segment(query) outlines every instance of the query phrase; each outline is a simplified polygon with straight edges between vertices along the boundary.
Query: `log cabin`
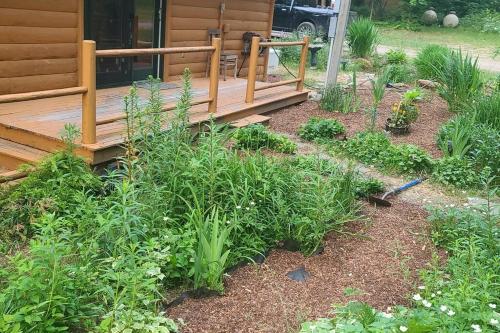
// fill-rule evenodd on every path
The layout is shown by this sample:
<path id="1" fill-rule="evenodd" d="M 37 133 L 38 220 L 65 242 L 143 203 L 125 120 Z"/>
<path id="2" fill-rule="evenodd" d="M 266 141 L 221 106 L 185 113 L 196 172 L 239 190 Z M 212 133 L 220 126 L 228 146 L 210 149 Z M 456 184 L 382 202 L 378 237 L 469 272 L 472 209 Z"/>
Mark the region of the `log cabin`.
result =
<path id="1" fill-rule="evenodd" d="M 9 179 L 19 174 L 15 170 L 22 164 L 33 164 L 55 151 L 62 149 L 64 144 L 60 137 L 65 124 L 73 124 L 81 128 L 81 136 L 76 143 L 76 152 L 94 165 L 109 162 L 121 153 L 125 126 L 123 98 L 128 92 L 132 83 L 136 82 L 140 96 L 147 98 L 145 79 L 151 75 L 161 79 L 160 87 L 165 112 L 172 110 L 179 95 L 179 78 L 186 67 L 192 71 L 194 98 L 189 120 L 193 125 L 205 122 L 212 117 L 218 122 L 245 123 L 262 120 L 260 114 L 305 101 L 309 92 L 304 89 L 305 64 L 307 56 L 308 38 L 298 42 L 274 42 L 270 40 L 275 0 L 0 0 L 0 179 Z M 302 47 L 299 71 L 294 79 L 275 83 L 266 82 L 269 47 Z"/>

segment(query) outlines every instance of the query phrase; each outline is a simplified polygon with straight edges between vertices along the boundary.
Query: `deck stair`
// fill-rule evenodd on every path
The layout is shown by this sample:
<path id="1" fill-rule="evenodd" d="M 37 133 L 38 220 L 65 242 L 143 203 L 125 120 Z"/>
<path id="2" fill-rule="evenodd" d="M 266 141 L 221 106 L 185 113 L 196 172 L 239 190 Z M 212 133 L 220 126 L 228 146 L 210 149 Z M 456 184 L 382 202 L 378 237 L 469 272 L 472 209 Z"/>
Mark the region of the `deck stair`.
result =
<path id="1" fill-rule="evenodd" d="M 231 126 L 235 128 L 240 128 L 249 126 L 255 124 L 260 124 L 267 125 L 272 117 L 256 114 L 253 115 L 251 115 L 244 118 L 242 118 L 231 123 Z"/>
<path id="2" fill-rule="evenodd" d="M 45 151 L 31 147 L 18 143 L 0 138 L 0 159 L 2 163 L 0 167 L 4 169 L 3 173 L 9 171 L 16 170 L 20 165 L 25 164 L 34 164 L 38 162 L 50 154 Z"/>

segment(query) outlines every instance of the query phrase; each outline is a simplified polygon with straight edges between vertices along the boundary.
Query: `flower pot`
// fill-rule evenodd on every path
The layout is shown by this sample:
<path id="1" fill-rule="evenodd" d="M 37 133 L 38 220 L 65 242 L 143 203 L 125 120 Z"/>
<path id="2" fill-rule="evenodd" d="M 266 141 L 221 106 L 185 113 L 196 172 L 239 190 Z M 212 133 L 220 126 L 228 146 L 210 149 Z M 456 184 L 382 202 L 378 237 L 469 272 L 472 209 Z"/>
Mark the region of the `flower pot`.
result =
<path id="1" fill-rule="evenodd" d="M 385 127 L 386 131 L 387 131 L 395 135 L 404 135 L 409 133 L 410 131 L 410 126 L 409 124 L 405 125 L 395 125 L 390 122 L 391 119 L 389 118 L 386 123 Z"/>

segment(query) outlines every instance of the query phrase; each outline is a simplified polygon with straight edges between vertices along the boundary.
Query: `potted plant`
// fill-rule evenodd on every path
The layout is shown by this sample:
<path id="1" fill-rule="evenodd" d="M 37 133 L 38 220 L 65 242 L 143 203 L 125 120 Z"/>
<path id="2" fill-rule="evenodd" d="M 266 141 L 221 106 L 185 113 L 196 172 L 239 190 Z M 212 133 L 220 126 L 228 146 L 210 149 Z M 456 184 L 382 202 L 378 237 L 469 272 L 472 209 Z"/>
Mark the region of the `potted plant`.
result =
<path id="1" fill-rule="evenodd" d="M 411 123 L 417 120 L 419 114 L 419 110 L 415 102 L 419 99 L 421 94 L 420 91 L 414 89 L 409 91 L 404 94 L 402 99 L 399 103 L 395 103 L 392 108 L 392 116 L 386 120 L 386 130 L 396 135 L 400 135 L 409 133 Z"/>

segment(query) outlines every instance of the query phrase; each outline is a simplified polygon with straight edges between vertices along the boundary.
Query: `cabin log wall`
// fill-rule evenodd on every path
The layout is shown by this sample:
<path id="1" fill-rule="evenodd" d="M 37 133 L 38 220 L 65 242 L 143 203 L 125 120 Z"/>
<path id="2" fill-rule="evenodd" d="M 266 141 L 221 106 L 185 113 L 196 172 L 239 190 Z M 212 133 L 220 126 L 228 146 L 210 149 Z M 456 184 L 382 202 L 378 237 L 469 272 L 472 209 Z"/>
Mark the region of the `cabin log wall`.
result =
<path id="1" fill-rule="evenodd" d="M 79 86 L 79 43 L 82 33 L 82 0 L 0 0 L 0 95 L 38 91 Z"/>
<path id="2" fill-rule="evenodd" d="M 223 15 L 222 23 L 229 26 L 229 32 L 224 34 L 224 51 L 237 54 L 239 58 L 238 67 L 241 67 L 244 57 L 241 53 L 243 42 L 242 38 L 244 33 L 249 31 L 258 33 L 268 38 L 270 37 L 271 30 L 274 0 L 167 0 L 167 25 L 165 39 L 166 47 L 197 46 L 208 46 L 208 29 L 217 29 L 221 26 L 220 13 L 220 5 L 225 2 L 225 11 Z M 194 77 L 204 77 L 207 66 L 207 54 L 199 53 L 197 54 L 178 54 L 165 56 L 164 76 L 165 80 L 177 80 L 185 68 L 190 68 Z M 258 75 L 262 79 L 265 75 L 266 55 L 259 58 Z M 240 73 L 240 77 L 246 77 L 248 70 L 248 60 L 247 58 Z M 228 73 L 229 78 L 232 74 L 232 69 Z"/>

